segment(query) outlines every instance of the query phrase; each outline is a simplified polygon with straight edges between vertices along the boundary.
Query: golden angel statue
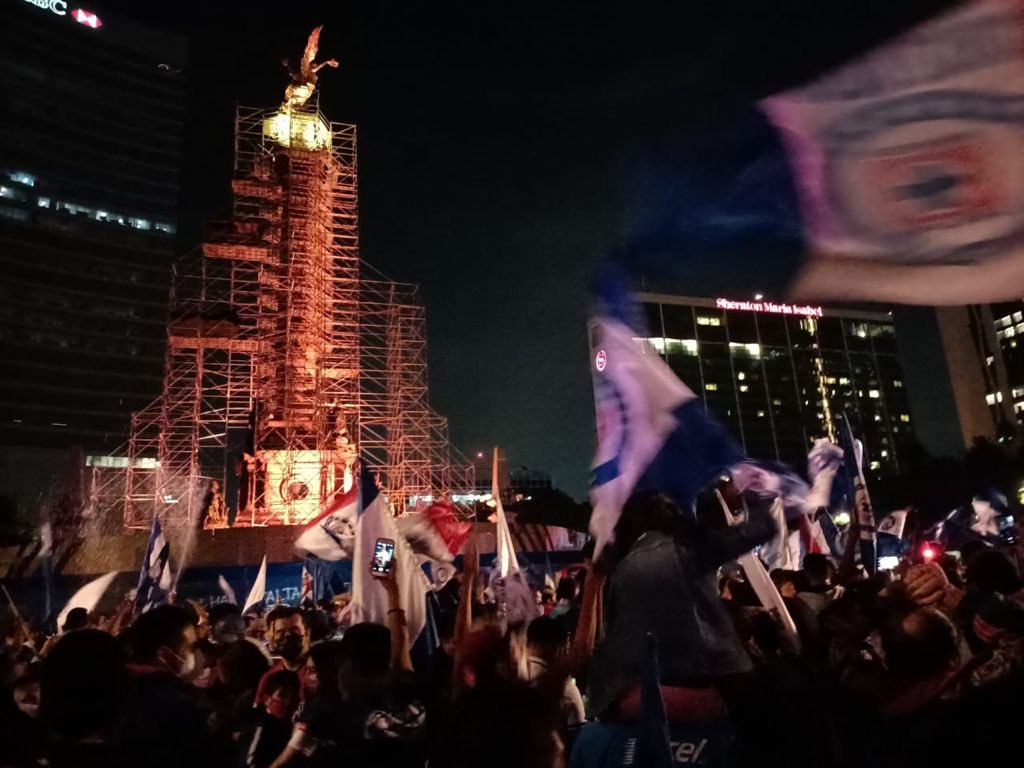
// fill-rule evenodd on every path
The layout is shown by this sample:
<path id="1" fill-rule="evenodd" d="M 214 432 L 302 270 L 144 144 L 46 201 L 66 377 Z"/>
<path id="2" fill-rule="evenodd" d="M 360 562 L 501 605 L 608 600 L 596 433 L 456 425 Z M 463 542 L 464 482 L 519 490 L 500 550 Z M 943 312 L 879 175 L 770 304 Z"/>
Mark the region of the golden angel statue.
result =
<path id="1" fill-rule="evenodd" d="M 286 88 L 282 111 L 289 111 L 293 108 L 304 106 L 315 90 L 319 70 L 325 67 L 338 68 L 339 62 L 335 59 L 331 59 L 317 63 L 315 60 L 318 52 L 319 39 L 323 24 L 311 31 L 297 71 L 287 59 L 282 62 L 288 70 L 292 80 Z"/>

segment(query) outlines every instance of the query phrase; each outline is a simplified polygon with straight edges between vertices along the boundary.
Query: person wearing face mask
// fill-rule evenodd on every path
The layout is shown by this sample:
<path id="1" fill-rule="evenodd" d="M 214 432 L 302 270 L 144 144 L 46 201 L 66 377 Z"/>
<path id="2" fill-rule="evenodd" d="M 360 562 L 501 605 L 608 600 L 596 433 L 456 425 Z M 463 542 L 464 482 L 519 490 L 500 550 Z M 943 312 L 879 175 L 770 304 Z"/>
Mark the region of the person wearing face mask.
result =
<path id="1" fill-rule="evenodd" d="M 309 647 L 309 633 L 302 610 L 291 606 L 280 606 L 273 609 L 268 615 L 266 621 L 267 633 L 271 652 L 279 658 L 263 677 L 257 689 L 254 705 L 257 709 L 265 706 L 267 697 L 266 685 L 271 675 L 277 671 L 286 670 L 297 672 L 300 680 L 300 699 L 305 700 L 313 685 L 314 669 L 306 664 Z"/>
<path id="2" fill-rule="evenodd" d="M 197 641 L 195 614 L 181 606 L 163 605 L 142 614 L 131 628 L 131 639 L 134 661 L 129 667 L 132 679 L 116 742 L 119 763 L 123 765 L 145 765 L 157 768 L 194 768 L 211 764 L 212 752 L 206 722 L 196 701 L 196 691 L 187 681 L 196 671 L 195 645 Z"/>

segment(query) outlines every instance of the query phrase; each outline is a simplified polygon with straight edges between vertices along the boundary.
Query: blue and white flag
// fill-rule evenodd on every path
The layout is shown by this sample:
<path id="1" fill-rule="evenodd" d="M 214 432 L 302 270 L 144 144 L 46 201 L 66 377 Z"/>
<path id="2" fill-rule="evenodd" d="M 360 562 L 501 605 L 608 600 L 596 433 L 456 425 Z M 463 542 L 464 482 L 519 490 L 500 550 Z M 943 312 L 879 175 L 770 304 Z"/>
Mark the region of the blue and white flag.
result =
<path id="1" fill-rule="evenodd" d="M 857 299 L 914 304 L 964 304 L 1019 299 L 1024 293 L 1024 165 L 1014 160 L 1024 154 L 1024 8 L 1018 0 L 972 0 L 930 20 L 803 87 L 767 99 L 761 105 L 781 133 L 793 167 L 806 239 L 812 254 L 792 285 L 793 298 L 819 301 Z"/>
<path id="2" fill-rule="evenodd" d="M 612 538 L 624 504 L 635 491 L 657 490 L 672 496 L 682 509 L 689 510 L 700 490 L 743 459 L 742 453 L 720 425 L 708 416 L 703 401 L 675 376 L 666 363 L 646 342 L 647 332 L 628 294 L 628 286 L 624 276 L 608 267 L 599 277 L 597 318 L 592 322 L 592 364 L 597 424 L 597 449 L 592 472 L 590 495 L 593 510 L 589 527 L 596 540 L 594 559 Z"/>
<path id="3" fill-rule="evenodd" d="M 354 545 L 356 523 L 359 507 L 359 494 L 357 486 L 354 482 L 349 489 L 339 489 L 332 500 L 324 509 L 319 516 L 307 525 L 295 542 L 296 549 L 305 554 L 326 561 L 332 562 L 351 559 Z"/>
<path id="4" fill-rule="evenodd" d="M 860 545 L 861 562 L 868 574 L 874 574 L 877 569 L 876 525 L 874 514 L 863 473 L 863 449 L 859 441 L 855 441 L 848 418 L 844 413 L 840 429 L 840 437 L 844 455 L 845 471 L 852 524 L 856 526 Z"/>
<path id="5" fill-rule="evenodd" d="M 360 506 L 356 523 L 353 558 L 351 615 L 354 622 L 372 622 L 386 624 L 389 605 L 387 593 L 379 578 L 371 575 L 370 568 L 374 555 L 377 538 L 391 539 L 395 545 L 395 560 L 401 601 L 405 614 L 411 643 L 416 641 L 426 624 L 426 593 L 432 588 L 411 546 L 401 534 L 386 498 L 377 487 L 376 480 L 365 461 L 361 461 L 358 485 L 360 497 Z"/>
<path id="6" fill-rule="evenodd" d="M 162 530 L 159 519 L 154 517 L 151 532 L 141 567 L 139 580 L 136 592 L 136 607 L 139 612 L 145 612 L 154 607 L 166 602 L 173 583 L 170 566 L 170 548 Z"/>
<path id="7" fill-rule="evenodd" d="M 252 608 L 257 606 L 265 600 L 266 594 L 267 570 L 267 558 L 264 554 L 259 570 L 244 604 L 241 611 L 243 615 Z"/>

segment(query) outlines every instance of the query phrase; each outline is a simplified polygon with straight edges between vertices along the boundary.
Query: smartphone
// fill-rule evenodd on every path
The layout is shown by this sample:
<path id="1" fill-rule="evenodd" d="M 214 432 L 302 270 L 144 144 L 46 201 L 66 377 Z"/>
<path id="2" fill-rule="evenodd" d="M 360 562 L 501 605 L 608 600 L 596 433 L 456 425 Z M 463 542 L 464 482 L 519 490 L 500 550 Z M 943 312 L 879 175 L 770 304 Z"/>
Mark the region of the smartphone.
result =
<path id="1" fill-rule="evenodd" d="M 375 543 L 374 554 L 370 566 L 370 571 L 372 575 L 379 577 L 384 577 L 390 574 L 394 564 L 395 546 L 394 540 L 387 538 L 378 538 Z"/>
<path id="2" fill-rule="evenodd" d="M 878 570 L 891 570 L 895 568 L 899 565 L 900 559 L 898 556 L 882 556 L 878 558 Z"/>

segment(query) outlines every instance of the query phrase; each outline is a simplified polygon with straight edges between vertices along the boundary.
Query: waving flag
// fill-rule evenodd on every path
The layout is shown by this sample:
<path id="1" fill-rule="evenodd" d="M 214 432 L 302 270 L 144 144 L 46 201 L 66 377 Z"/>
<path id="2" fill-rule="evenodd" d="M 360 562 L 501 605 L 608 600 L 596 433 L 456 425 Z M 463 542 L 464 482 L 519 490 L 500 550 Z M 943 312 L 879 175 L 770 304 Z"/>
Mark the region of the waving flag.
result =
<path id="1" fill-rule="evenodd" d="M 596 540 L 594 558 L 611 539 L 622 509 L 632 492 L 654 488 L 671 495 L 684 510 L 691 506 L 698 492 L 717 476 L 742 460 L 742 454 L 722 428 L 707 415 L 703 402 L 677 378 L 662 358 L 644 344 L 646 329 L 629 297 L 625 277 L 608 267 L 599 278 L 598 314 L 592 325 L 592 364 L 597 421 L 598 445 L 592 473 L 590 497 L 593 509 L 589 528 Z"/>
<path id="2" fill-rule="evenodd" d="M 845 474 L 847 479 L 848 499 L 851 509 L 851 517 L 859 537 L 861 561 L 868 574 L 875 574 L 877 567 L 877 552 L 875 520 L 862 469 L 862 447 L 859 441 L 855 441 L 848 418 L 844 413 L 840 431 L 841 441 L 845 459 Z"/>
<path id="3" fill-rule="evenodd" d="M 264 601 L 266 594 L 267 562 L 267 557 L 264 555 L 258 572 L 242 609 L 242 614 L 244 614 L 252 608 Z"/>
<path id="4" fill-rule="evenodd" d="M 218 584 L 222 592 L 229 603 L 237 605 L 237 599 L 234 590 L 225 577 L 222 574 L 218 576 Z"/>
<path id="5" fill-rule="evenodd" d="M 456 506 L 449 501 L 439 501 L 432 504 L 424 511 L 411 513 L 397 519 L 397 526 L 416 552 L 438 561 L 451 562 L 458 553 L 471 531 L 471 524 L 458 518 Z"/>
<path id="6" fill-rule="evenodd" d="M 402 606 L 405 612 L 410 639 L 413 643 L 426 626 L 426 592 L 431 589 L 431 584 L 421 568 L 411 547 L 401 534 L 386 499 L 377 487 L 374 476 L 365 462 L 361 462 L 360 477 L 357 486 L 361 501 L 356 524 L 353 558 L 351 615 L 355 622 L 369 621 L 385 624 L 389 607 L 387 593 L 379 578 L 370 575 L 370 567 L 378 538 L 386 538 L 395 541 L 395 560 Z"/>
<path id="7" fill-rule="evenodd" d="M 87 612 L 91 613 L 116 577 L 118 572 L 114 571 L 92 580 L 76 591 L 57 617 L 57 627 L 62 629 L 70 611 L 76 608 L 84 608 Z"/>
<path id="8" fill-rule="evenodd" d="M 299 551 L 326 561 L 338 561 L 351 558 L 355 539 L 356 520 L 358 516 L 359 498 L 357 485 L 353 483 L 348 491 L 339 490 L 332 501 L 317 518 L 308 525 L 295 542 L 295 547 Z"/>
<path id="9" fill-rule="evenodd" d="M 1024 152 L 1024 8 L 1018 0 L 973 0 L 929 21 L 806 86 L 765 100 L 762 106 L 780 131 L 794 168 L 805 230 L 813 255 L 792 286 L 796 299 L 865 299 L 916 304 L 963 304 L 1018 299 L 1024 294 L 1024 166 L 1014 160 Z"/>
<path id="10" fill-rule="evenodd" d="M 159 519 L 154 517 L 150 535 L 140 572 L 136 595 L 136 607 L 139 612 L 145 612 L 154 607 L 166 602 L 173 582 L 170 567 L 170 548 L 162 530 Z"/>

